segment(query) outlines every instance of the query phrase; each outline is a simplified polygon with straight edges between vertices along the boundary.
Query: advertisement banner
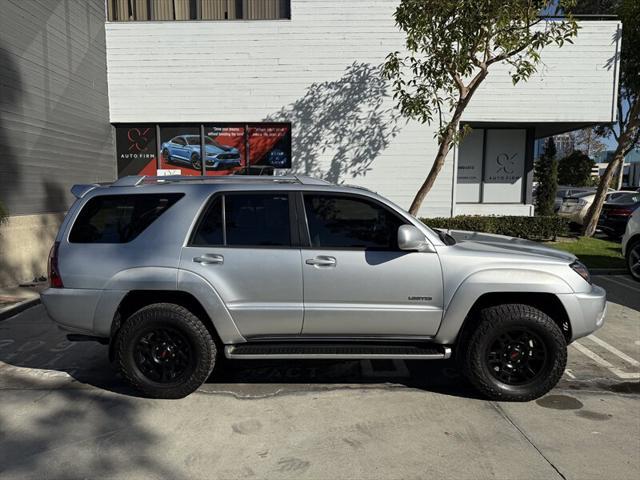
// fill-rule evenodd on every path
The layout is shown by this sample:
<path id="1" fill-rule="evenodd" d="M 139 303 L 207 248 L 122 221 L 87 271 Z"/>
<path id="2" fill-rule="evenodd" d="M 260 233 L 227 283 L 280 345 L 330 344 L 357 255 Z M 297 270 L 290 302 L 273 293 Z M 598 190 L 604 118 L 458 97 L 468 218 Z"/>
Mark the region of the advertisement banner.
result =
<path id="1" fill-rule="evenodd" d="M 246 165 L 245 136 L 245 132 L 244 125 L 222 124 L 213 124 L 209 125 L 204 125 L 206 158 L 206 175 L 210 176 L 231 174 L 240 169 Z"/>
<path id="2" fill-rule="evenodd" d="M 200 138 L 200 126 L 161 126 L 160 130 L 161 154 L 161 168 L 164 170 L 174 170 L 179 169 L 182 175 L 196 176 L 201 175 L 201 166 L 202 164 Z"/>
<path id="3" fill-rule="evenodd" d="M 249 154 L 249 165 L 258 165 L 271 166 L 275 168 L 291 168 L 291 126 L 288 124 L 249 124 L 248 132 Z"/>
<path id="4" fill-rule="evenodd" d="M 155 125 L 122 125 L 116 127 L 116 149 L 117 157 L 118 177 L 130 175 L 156 175 L 157 171 L 156 150 L 156 130 Z"/>

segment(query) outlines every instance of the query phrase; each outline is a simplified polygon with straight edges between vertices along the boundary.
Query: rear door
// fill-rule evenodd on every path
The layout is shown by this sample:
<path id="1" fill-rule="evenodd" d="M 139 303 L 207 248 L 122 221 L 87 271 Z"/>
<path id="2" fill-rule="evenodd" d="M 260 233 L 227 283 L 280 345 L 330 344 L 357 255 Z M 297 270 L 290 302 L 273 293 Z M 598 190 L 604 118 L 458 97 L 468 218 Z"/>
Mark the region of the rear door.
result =
<path id="1" fill-rule="evenodd" d="M 240 332 L 246 337 L 278 335 L 300 335 L 303 317 L 301 255 L 297 243 L 298 227 L 293 221 L 295 217 L 293 203 L 289 192 L 258 192 L 238 192 L 218 194 L 211 199 L 181 255 L 180 268 L 193 272 L 203 277 L 214 287 L 225 303 Z"/>
<path id="2" fill-rule="evenodd" d="M 310 247 L 302 249 L 302 260 L 305 309 L 303 335 L 314 336 L 373 336 L 398 337 L 435 335 L 442 317 L 443 293 L 441 267 L 436 253 L 400 251 L 397 244 L 397 230 L 406 220 L 381 203 L 367 197 L 349 194 L 304 193 L 302 200 Z"/>

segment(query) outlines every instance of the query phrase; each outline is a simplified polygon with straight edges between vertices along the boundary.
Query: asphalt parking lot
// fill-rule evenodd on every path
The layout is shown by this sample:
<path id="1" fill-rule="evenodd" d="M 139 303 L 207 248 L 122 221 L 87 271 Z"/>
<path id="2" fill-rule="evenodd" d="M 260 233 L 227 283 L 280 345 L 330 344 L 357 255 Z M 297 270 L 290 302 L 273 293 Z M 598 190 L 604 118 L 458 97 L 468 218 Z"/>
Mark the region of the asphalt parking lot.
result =
<path id="1" fill-rule="evenodd" d="M 527 403 L 490 402 L 477 397 L 450 362 L 358 361 L 324 362 L 223 362 L 199 392 L 177 402 L 138 398 L 109 367 L 105 346 L 89 343 L 71 344 L 49 321 L 40 305 L 0 323 L 0 478 L 308 478 L 312 479 L 357 478 L 507 478 L 530 479 L 640 478 L 640 285 L 624 275 L 595 277 L 595 283 L 607 288 L 609 301 L 605 328 L 569 347 L 569 361 L 565 375 L 556 389 L 540 400 Z"/>

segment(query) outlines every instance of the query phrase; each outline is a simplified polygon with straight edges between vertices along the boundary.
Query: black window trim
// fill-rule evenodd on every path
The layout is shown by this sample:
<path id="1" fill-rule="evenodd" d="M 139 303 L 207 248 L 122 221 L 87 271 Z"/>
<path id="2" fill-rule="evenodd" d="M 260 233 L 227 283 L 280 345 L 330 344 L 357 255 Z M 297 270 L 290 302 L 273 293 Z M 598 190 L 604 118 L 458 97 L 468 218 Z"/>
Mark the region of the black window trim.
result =
<path id="1" fill-rule="evenodd" d="M 348 251 L 367 251 L 390 252 L 399 252 L 410 253 L 403 250 L 398 249 L 385 249 L 362 247 L 314 247 L 311 242 L 311 237 L 304 202 L 304 194 L 314 195 L 333 196 L 349 197 L 361 200 L 369 201 L 380 207 L 395 216 L 404 225 L 413 225 L 407 219 L 400 215 L 394 210 L 375 198 L 351 192 L 338 192 L 315 190 L 299 191 L 299 208 L 301 208 L 303 217 L 302 218 L 300 234 L 305 240 L 306 245 L 300 247 L 304 250 Z"/>
<path id="2" fill-rule="evenodd" d="M 300 249 L 300 237 L 298 225 L 299 224 L 295 196 L 295 192 L 287 190 L 224 190 L 216 192 L 209 196 L 205 203 L 205 207 L 200 211 L 199 216 L 188 236 L 188 240 L 186 247 L 192 248 L 239 249 Z M 291 245 L 286 246 L 278 245 L 227 245 L 226 220 L 226 195 L 241 195 L 243 194 L 274 194 L 287 195 L 288 199 L 290 234 L 290 239 Z M 194 239 L 195 235 L 208 212 L 212 203 L 220 196 L 222 197 L 221 207 L 222 211 L 223 245 L 194 245 Z"/>

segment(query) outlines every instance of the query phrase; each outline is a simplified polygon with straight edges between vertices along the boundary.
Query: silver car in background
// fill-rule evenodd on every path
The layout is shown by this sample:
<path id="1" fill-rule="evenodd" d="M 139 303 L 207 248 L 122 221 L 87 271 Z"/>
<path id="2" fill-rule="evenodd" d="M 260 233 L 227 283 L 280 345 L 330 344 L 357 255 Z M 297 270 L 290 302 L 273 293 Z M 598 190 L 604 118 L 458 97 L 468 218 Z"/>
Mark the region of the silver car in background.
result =
<path id="1" fill-rule="evenodd" d="M 436 360 L 454 357 L 470 382 L 487 398 L 522 401 L 538 398 L 554 387 L 566 369 L 567 344 L 602 327 L 605 311 L 605 291 L 591 283 L 588 270 L 572 255 L 514 239 L 486 236 L 457 242 L 445 233 L 434 231 L 381 196 L 362 188 L 339 186 L 307 177 L 228 176 L 207 178 L 185 177 L 125 177 L 110 185 L 77 185 L 71 190 L 77 198 L 63 222 L 50 256 L 50 286 L 41 296 L 50 318 L 69 332 L 70 340 L 93 340 L 108 344 L 111 358 L 126 380 L 149 397 L 181 398 L 196 390 L 212 373 L 219 357 L 260 361 L 274 359 L 386 359 Z"/>

